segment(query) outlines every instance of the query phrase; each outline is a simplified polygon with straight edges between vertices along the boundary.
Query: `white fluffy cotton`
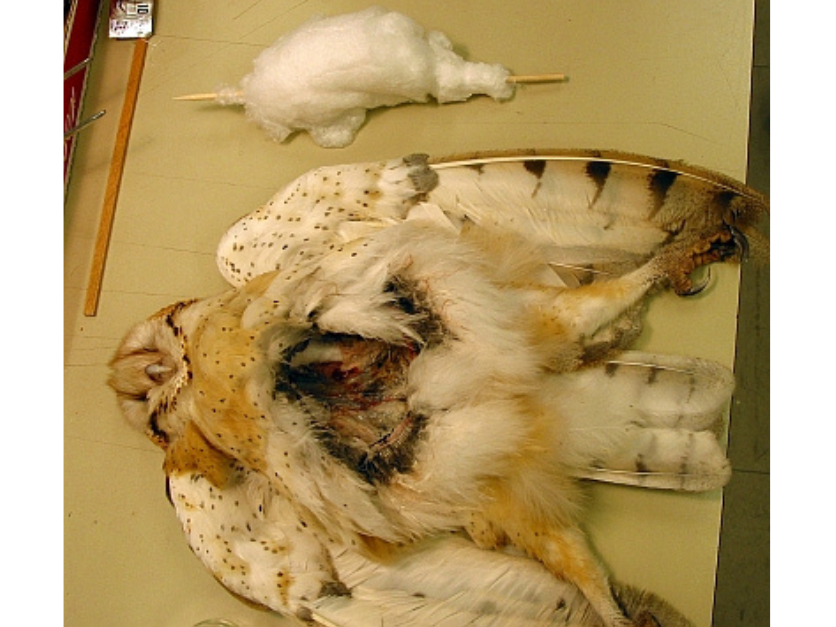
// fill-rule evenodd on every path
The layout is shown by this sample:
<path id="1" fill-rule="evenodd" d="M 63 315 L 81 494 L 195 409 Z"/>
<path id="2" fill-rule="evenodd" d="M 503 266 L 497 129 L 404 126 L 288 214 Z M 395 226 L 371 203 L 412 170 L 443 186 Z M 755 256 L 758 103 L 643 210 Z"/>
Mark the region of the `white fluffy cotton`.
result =
<path id="1" fill-rule="evenodd" d="M 426 102 L 431 97 L 442 103 L 465 100 L 476 94 L 485 94 L 499 100 L 513 96 L 514 86 L 506 81 L 509 71 L 501 65 L 465 61 L 452 50 L 452 44 L 442 32 L 425 30 L 407 16 L 377 6 L 355 13 L 312 20 L 275 42 L 255 59 L 253 72 L 243 78 L 239 88 L 223 88 L 217 99 L 223 104 L 243 104 L 248 116 L 280 142 L 296 131 L 305 130 L 321 147 L 342 147 L 351 143 L 364 121 L 368 109 L 410 102 Z"/>

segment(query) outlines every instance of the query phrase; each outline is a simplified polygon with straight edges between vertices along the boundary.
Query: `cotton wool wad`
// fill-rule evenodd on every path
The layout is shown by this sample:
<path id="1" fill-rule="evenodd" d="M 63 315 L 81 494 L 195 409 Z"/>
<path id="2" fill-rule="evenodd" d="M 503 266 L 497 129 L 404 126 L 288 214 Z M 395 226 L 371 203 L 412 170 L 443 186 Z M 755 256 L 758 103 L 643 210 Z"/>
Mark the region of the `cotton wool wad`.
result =
<path id="1" fill-rule="evenodd" d="M 499 100 L 511 98 L 515 86 L 507 82 L 510 72 L 501 65 L 466 61 L 454 52 L 450 40 L 440 31 L 427 31 L 407 16 L 377 6 L 355 13 L 313 19 L 281 38 L 255 58 L 252 72 L 243 78 L 238 87 L 224 87 L 218 91 L 217 102 L 227 105 L 243 105 L 248 116 L 276 140 L 283 141 L 296 131 L 307 131 L 315 143 L 323 147 L 336 148 L 350 145 L 364 122 L 369 109 L 411 102 L 424 103 L 432 98 L 441 103 L 464 101 L 476 94 L 485 94 Z"/>

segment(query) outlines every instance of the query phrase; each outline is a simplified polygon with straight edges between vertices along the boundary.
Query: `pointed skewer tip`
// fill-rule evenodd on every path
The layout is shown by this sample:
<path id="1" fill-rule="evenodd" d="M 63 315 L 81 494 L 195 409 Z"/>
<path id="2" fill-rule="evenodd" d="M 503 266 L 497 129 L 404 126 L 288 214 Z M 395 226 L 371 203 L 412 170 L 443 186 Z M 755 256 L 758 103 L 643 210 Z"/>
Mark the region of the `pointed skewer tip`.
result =
<path id="1" fill-rule="evenodd" d="M 564 73 L 548 73 L 546 74 L 520 75 L 512 75 L 506 78 L 506 82 L 518 84 L 521 83 L 534 83 L 557 82 L 563 82 L 569 79 Z"/>

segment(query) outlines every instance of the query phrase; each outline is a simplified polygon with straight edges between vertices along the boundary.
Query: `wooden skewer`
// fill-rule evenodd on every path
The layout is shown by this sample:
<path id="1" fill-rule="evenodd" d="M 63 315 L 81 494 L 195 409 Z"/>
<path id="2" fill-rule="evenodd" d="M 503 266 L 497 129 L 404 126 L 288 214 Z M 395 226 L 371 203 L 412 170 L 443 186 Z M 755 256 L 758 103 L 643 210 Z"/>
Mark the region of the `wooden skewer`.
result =
<path id="1" fill-rule="evenodd" d="M 556 82 L 567 81 L 567 75 L 560 73 L 551 73 L 549 74 L 521 75 L 513 75 L 506 78 L 506 83 L 533 83 Z"/>
<path id="2" fill-rule="evenodd" d="M 138 39 L 135 44 L 121 116 L 119 122 L 109 173 L 97 237 L 94 250 L 93 261 L 84 304 L 84 316 L 95 316 L 97 312 L 105 264 L 125 161 L 127 149 L 148 43 L 147 39 Z"/>
<path id="3" fill-rule="evenodd" d="M 215 100 L 219 94 L 216 93 L 198 93 L 194 94 L 191 94 L 179 96 L 174 97 L 173 99 L 179 101 L 196 101 Z"/>
<path id="4" fill-rule="evenodd" d="M 550 73 L 548 74 L 522 75 L 513 75 L 506 78 L 506 82 L 515 84 L 532 83 L 559 82 L 567 80 L 566 75 L 561 73 Z M 207 93 L 199 93 L 183 95 L 172 98 L 177 101 L 205 101 L 217 99 L 218 94 L 213 92 Z"/>

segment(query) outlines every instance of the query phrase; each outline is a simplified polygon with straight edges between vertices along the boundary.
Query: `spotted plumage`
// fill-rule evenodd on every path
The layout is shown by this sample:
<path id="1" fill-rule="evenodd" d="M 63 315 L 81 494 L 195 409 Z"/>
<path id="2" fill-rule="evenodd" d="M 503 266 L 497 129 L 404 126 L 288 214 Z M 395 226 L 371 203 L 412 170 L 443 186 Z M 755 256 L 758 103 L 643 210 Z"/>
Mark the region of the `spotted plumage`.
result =
<path id="1" fill-rule="evenodd" d="M 424 157 L 320 168 L 291 183 L 264 206 L 231 226 L 218 247 L 218 266 L 233 288 L 215 297 L 173 305 L 131 330 L 113 360 L 111 383 L 129 420 L 165 450 L 165 470 L 173 503 L 194 552 L 226 587 L 250 601 L 325 624 L 372 625 L 378 612 L 398 624 L 433 624 L 430 615 L 462 618 L 456 624 L 679 625 L 685 621 L 648 596 L 628 596 L 611 584 L 581 531 L 581 478 L 674 490 L 715 490 L 726 482 L 730 470 L 719 441 L 733 384 L 732 374 L 716 364 L 685 357 L 649 355 L 628 349 L 640 330 L 641 307 L 651 293 L 668 288 L 684 294 L 694 290 L 689 274 L 702 264 L 739 259 L 749 240 L 759 243 L 752 226 L 768 210 L 766 200 L 739 183 L 707 171 L 621 153 L 531 152 L 478 155 L 431 162 Z M 521 582 L 529 605 L 511 600 L 509 581 Z M 433 560 L 445 550 L 465 558 L 438 568 Z M 484 570 L 495 566 L 506 574 L 487 584 Z"/>

